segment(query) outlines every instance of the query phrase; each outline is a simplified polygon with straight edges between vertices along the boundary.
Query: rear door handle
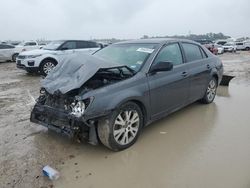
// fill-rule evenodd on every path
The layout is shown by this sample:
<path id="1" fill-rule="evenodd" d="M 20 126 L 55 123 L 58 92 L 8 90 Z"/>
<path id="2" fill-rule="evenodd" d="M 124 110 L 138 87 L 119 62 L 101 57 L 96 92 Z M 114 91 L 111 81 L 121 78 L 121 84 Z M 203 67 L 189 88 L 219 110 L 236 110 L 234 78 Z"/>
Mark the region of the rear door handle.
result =
<path id="1" fill-rule="evenodd" d="M 207 69 L 210 69 L 210 65 L 208 63 L 207 65 Z"/>
<path id="2" fill-rule="evenodd" d="M 181 75 L 184 77 L 187 77 L 188 73 L 185 71 L 183 72 L 182 73 Z"/>

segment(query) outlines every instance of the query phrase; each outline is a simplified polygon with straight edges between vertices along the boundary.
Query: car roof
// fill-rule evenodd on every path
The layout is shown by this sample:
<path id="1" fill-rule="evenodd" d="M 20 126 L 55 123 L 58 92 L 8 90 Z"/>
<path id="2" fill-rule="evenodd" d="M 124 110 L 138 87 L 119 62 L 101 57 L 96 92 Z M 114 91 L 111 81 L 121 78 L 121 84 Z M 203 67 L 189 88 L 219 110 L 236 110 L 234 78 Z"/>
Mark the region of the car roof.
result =
<path id="1" fill-rule="evenodd" d="M 81 42 L 94 42 L 96 41 L 86 40 L 77 40 L 71 39 L 69 40 L 53 40 L 56 41 L 69 42 L 73 41 L 72 42 L 78 41 Z"/>
<path id="2" fill-rule="evenodd" d="M 139 39 L 126 41 L 115 43 L 118 44 L 122 44 L 137 43 L 146 43 L 159 44 L 171 42 L 186 42 L 193 43 L 197 44 L 197 42 L 190 40 L 185 39 L 171 38 L 152 38 L 150 39 Z"/>

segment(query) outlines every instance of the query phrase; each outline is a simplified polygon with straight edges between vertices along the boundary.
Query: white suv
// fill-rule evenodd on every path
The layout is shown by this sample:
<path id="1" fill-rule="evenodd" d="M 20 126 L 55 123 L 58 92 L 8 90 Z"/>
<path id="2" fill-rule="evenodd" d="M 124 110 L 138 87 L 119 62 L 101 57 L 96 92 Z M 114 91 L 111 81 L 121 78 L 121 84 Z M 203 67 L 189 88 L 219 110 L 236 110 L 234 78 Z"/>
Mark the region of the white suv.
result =
<path id="1" fill-rule="evenodd" d="M 237 48 L 236 43 L 232 42 L 229 42 L 223 45 L 223 47 L 225 52 L 236 52 Z"/>
<path id="2" fill-rule="evenodd" d="M 246 51 L 250 50 L 250 42 L 246 41 L 242 41 L 244 42 L 238 42 L 236 43 L 237 49 L 238 50 L 248 50 Z"/>
<path id="3" fill-rule="evenodd" d="M 100 45 L 98 43 L 90 41 L 72 40 L 60 40 L 58 41 L 54 41 L 50 43 L 41 49 L 29 51 L 27 52 L 23 52 L 18 56 L 16 61 L 17 65 L 17 68 L 23 69 L 30 73 L 34 72 L 38 72 L 43 75 L 45 76 L 59 63 L 61 59 L 70 54 L 82 52 L 91 54 L 100 49 Z"/>

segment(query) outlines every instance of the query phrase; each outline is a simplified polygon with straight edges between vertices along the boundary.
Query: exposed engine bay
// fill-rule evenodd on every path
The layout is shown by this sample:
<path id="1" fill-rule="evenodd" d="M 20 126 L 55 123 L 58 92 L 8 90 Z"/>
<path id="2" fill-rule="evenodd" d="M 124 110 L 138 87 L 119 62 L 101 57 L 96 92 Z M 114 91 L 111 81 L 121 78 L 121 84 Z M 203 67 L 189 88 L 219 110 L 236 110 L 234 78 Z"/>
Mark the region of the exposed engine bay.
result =
<path id="1" fill-rule="evenodd" d="M 79 95 L 83 94 L 84 93 L 89 90 L 97 89 L 104 86 L 108 85 L 124 80 L 133 76 L 134 74 L 133 70 L 132 70 L 125 66 L 121 67 L 111 68 L 104 69 L 101 69 L 90 79 L 85 83 L 82 86 L 79 90 Z"/>

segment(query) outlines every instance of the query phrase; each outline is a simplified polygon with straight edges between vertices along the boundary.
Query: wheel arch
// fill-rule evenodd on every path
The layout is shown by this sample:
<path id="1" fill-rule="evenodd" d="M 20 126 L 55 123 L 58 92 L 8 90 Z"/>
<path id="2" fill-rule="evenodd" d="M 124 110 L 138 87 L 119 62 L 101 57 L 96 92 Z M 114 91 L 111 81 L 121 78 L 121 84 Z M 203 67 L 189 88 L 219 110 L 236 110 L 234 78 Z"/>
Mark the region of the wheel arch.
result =
<path id="1" fill-rule="evenodd" d="M 40 69 L 42 64 L 42 63 L 47 60 L 51 60 L 55 62 L 57 66 L 58 62 L 55 58 L 51 57 L 47 57 L 45 58 L 44 58 L 41 62 L 39 66 Z"/>
<path id="2" fill-rule="evenodd" d="M 218 78 L 218 75 L 216 73 L 213 73 L 212 76 L 213 77 L 216 79 L 218 85 L 219 76 Z"/>
<path id="3" fill-rule="evenodd" d="M 135 99 L 131 99 L 133 100 L 129 100 L 126 102 L 133 102 L 139 106 L 142 112 L 143 118 L 143 126 L 145 126 L 147 121 L 147 111 L 145 106 L 143 102 L 139 100 Z"/>

